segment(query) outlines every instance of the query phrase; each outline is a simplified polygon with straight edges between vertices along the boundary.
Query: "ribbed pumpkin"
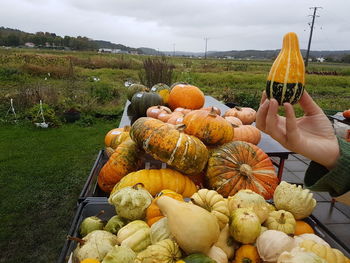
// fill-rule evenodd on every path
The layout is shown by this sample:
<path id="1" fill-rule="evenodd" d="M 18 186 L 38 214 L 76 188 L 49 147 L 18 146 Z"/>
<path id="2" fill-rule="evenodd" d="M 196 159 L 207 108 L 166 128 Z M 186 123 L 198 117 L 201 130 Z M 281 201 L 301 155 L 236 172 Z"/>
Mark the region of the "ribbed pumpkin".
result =
<path id="1" fill-rule="evenodd" d="M 198 109 L 203 107 L 205 100 L 205 98 L 203 92 L 197 87 L 192 85 L 186 84 L 179 84 L 175 86 L 174 86 L 171 91 L 169 96 L 168 103 L 169 107 L 173 110 L 176 108 L 180 107 L 188 109 Z"/>
<path id="2" fill-rule="evenodd" d="M 271 68 L 267 79 L 266 90 L 266 94 L 269 99 L 274 98 L 278 101 L 279 105 L 283 105 L 284 102 L 288 102 L 294 104 L 298 102 L 303 93 L 305 82 L 305 68 L 303 59 L 299 47 L 299 43 L 297 35 L 293 32 L 289 32 L 284 36 L 282 48 L 279 54 L 275 60 Z"/>
<path id="3" fill-rule="evenodd" d="M 113 140 L 120 140 L 114 138 L 121 136 L 122 133 L 125 132 L 129 132 L 130 128 L 130 126 L 126 126 L 122 128 L 115 128 L 109 131 L 105 136 L 104 142 L 106 147 L 110 147 L 114 148 L 111 145 Z M 125 136 L 123 135 L 122 135 L 123 138 Z"/>
<path id="4" fill-rule="evenodd" d="M 146 113 L 147 117 L 158 118 L 159 114 L 163 113 L 167 113 L 170 114 L 171 112 L 171 111 L 168 107 L 159 105 L 155 106 L 152 106 L 147 109 Z"/>
<path id="5" fill-rule="evenodd" d="M 142 162 L 140 158 L 141 152 L 135 142 L 129 139 L 120 144 L 115 151 L 110 157 L 106 164 L 103 166 L 98 176 L 98 184 L 101 189 L 105 192 L 110 192 L 113 188 L 116 183 L 124 176 L 131 172 L 138 170 L 142 166 Z"/>
<path id="6" fill-rule="evenodd" d="M 218 115 L 212 107 L 212 111 L 202 110 L 196 110 L 192 111 L 185 116 L 183 122 L 185 125 L 185 133 L 195 136 L 202 140 L 205 144 L 212 145 L 220 145 L 233 140 L 234 134 L 234 130 L 231 124 L 226 120 L 222 117 Z"/>
<path id="7" fill-rule="evenodd" d="M 183 199 L 182 195 L 171 190 L 165 189 L 158 194 L 157 195 L 153 200 L 150 206 L 147 208 L 146 213 L 146 221 L 149 226 L 151 226 L 156 222 L 162 218 L 165 216 L 161 213 L 161 212 L 156 202 L 161 195 L 165 195 L 180 201 L 183 201 Z"/>
<path id="8" fill-rule="evenodd" d="M 199 174 L 204 168 L 208 159 L 208 151 L 206 147 L 198 138 L 181 132 L 172 126 L 164 123 L 162 121 L 146 117 L 137 119 L 132 126 L 130 133 L 131 138 L 141 147 L 154 158 L 170 165 L 181 172 L 190 175 Z"/>
<path id="9" fill-rule="evenodd" d="M 225 116 L 227 117 L 223 117 L 232 124 L 237 126 L 242 125 L 244 124 L 242 122 L 239 118 L 231 116 Z"/>
<path id="10" fill-rule="evenodd" d="M 193 195 L 197 190 L 195 184 L 190 180 L 188 176 L 185 176 L 180 173 L 176 171 L 171 169 L 166 168 L 164 169 L 145 169 L 130 173 L 121 179 L 119 183 L 113 188 L 112 193 L 118 190 L 127 186 L 132 186 L 138 183 L 142 183 L 145 189 L 149 191 L 152 196 L 154 196 L 158 193 L 165 189 L 168 189 L 176 192 L 180 194 L 184 197 L 189 197 Z"/>
<path id="11" fill-rule="evenodd" d="M 163 105 L 163 100 L 159 94 L 155 93 L 142 92 L 138 92 L 132 97 L 130 107 L 131 107 L 131 111 L 138 117 L 146 116 L 147 109 L 152 106 L 161 105 Z"/>
<path id="12" fill-rule="evenodd" d="M 206 175 L 210 187 L 225 197 L 233 195 L 242 189 L 249 189 L 261 195 L 266 199 L 271 199 L 273 195 L 274 191 L 278 184 L 278 179 L 276 175 L 274 167 L 270 159 L 267 154 L 263 152 L 260 148 L 250 143 L 239 141 L 235 141 L 220 146 L 212 150 L 210 153 Z"/>
<path id="13" fill-rule="evenodd" d="M 132 84 L 129 88 L 128 86 L 127 93 L 127 97 L 130 102 L 132 98 L 135 93 L 140 92 L 144 92 L 148 91 L 148 89 L 145 85 L 139 84 Z"/>
<path id="14" fill-rule="evenodd" d="M 168 100 L 171 89 L 169 86 L 163 83 L 156 83 L 150 90 L 151 92 L 155 92 L 159 94 L 162 98 L 165 104 L 169 101 Z"/>
<path id="15" fill-rule="evenodd" d="M 234 136 L 233 141 L 243 141 L 251 143 L 256 145 L 260 142 L 261 138 L 261 131 L 254 126 L 250 125 L 241 125 L 239 126 L 234 128 Z"/>
<path id="16" fill-rule="evenodd" d="M 247 125 L 251 124 L 255 121 L 256 115 L 256 111 L 253 109 L 249 107 L 235 107 L 231 109 L 230 109 L 225 112 L 224 117 L 228 117 L 230 116 L 239 118 L 242 122 L 243 124 Z"/>

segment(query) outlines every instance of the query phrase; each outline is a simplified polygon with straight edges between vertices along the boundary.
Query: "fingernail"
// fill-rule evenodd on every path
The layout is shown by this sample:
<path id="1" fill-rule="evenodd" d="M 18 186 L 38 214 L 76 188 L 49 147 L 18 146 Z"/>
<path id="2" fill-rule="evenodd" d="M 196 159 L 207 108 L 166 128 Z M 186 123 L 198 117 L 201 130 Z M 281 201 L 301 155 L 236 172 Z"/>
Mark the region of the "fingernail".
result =
<path id="1" fill-rule="evenodd" d="M 263 104 L 263 106 L 265 106 L 269 105 L 270 101 L 269 99 L 266 99 Z"/>

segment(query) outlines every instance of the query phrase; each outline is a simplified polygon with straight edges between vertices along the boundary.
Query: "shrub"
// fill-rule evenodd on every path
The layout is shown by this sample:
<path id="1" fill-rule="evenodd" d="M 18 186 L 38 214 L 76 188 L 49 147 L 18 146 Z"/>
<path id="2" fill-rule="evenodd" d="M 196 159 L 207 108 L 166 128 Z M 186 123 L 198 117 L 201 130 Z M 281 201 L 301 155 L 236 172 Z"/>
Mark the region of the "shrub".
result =
<path id="1" fill-rule="evenodd" d="M 168 85 L 171 85 L 173 77 L 173 71 L 175 67 L 174 65 L 169 63 L 167 59 L 164 57 L 160 58 L 148 58 L 143 61 L 143 67 L 144 68 L 139 71 L 139 76 L 141 83 L 150 88 L 154 85 L 158 83 L 164 83 Z"/>
<path id="2" fill-rule="evenodd" d="M 47 104 L 42 104 L 43 111 L 43 115 L 46 123 L 47 123 L 52 127 L 57 127 L 61 125 L 61 121 L 59 119 L 56 115 L 54 109 Z M 39 123 L 43 122 L 43 121 L 40 109 L 40 104 L 36 104 L 26 112 L 26 117 L 33 123 Z"/>
<path id="3" fill-rule="evenodd" d="M 120 96 L 119 90 L 111 86 L 110 84 L 102 82 L 95 82 L 90 84 L 90 95 L 98 100 L 96 101 L 103 104 L 114 99 L 118 99 Z"/>

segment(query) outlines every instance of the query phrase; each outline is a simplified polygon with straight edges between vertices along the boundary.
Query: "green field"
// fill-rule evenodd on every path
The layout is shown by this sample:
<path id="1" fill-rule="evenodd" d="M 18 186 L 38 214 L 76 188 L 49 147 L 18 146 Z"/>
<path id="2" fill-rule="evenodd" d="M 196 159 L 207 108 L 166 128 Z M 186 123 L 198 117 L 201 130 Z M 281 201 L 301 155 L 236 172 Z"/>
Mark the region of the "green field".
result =
<path id="1" fill-rule="evenodd" d="M 0 235 L 0 262 L 55 262 L 60 252 L 76 208 L 77 199 L 98 152 L 103 146 L 103 139 L 106 132 L 118 125 L 120 115 L 126 100 L 124 82 L 129 79 L 138 80 L 143 68 L 143 56 L 100 54 L 88 52 L 63 52 L 13 49 L 9 50 L 0 49 L 0 196 L 1 200 L 0 215 L 1 220 Z M 175 65 L 172 82 L 184 81 L 199 87 L 207 94 L 224 101 L 232 101 L 255 107 L 260 99 L 272 61 L 206 60 L 182 58 L 169 58 L 169 62 Z M 318 72 L 337 72 L 336 76 L 306 74 L 306 88 L 323 109 L 341 111 L 350 107 L 350 65 L 340 64 L 311 64 L 308 70 Z M 31 115 L 27 111 L 41 99 L 54 110 L 59 121 L 63 112 L 71 107 L 79 107 L 85 119 L 79 123 L 62 125 L 57 128 L 37 129 L 28 119 Z M 15 107 L 20 121 L 15 125 L 5 117 L 9 105 L 10 97 L 14 99 Z M 94 81 L 92 77 L 98 77 L 100 81 Z M 301 110 L 297 107 L 299 115 Z"/>

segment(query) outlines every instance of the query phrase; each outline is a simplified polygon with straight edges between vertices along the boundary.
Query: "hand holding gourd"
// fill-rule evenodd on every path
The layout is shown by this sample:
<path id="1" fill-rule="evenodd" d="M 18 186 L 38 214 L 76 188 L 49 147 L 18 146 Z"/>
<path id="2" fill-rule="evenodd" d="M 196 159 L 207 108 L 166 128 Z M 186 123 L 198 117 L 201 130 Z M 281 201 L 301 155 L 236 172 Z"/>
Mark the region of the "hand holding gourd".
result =
<path id="1" fill-rule="evenodd" d="M 331 124 L 329 120 L 322 110 L 313 100 L 305 90 L 299 102 L 304 112 L 304 116 L 299 118 L 295 118 L 295 113 L 293 107 L 290 103 L 284 103 L 285 113 L 285 117 L 278 115 L 278 102 L 274 99 L 268 100 L 264 91 L 261 101 L 261 104 L 257 113 L 256 122 L 256 127 L 268 134 L 286 148 L 292 151 L 300 154 L 324 166 L 328 169 L 333 169 L 339 156 L 339 146 Z"/>

